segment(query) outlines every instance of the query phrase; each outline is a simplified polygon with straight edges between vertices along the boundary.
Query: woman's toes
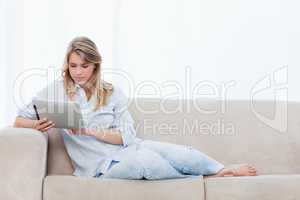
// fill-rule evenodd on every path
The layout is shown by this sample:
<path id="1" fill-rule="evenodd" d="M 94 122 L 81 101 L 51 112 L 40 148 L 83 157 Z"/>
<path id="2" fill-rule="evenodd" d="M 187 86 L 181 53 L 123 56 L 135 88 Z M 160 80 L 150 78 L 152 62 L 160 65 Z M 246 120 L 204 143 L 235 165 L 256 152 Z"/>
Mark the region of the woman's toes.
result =
<path id="1" fill-rule="evenodd" d="M 256 176 L 257 174 L 257 172 L 250 172 L 250 176 Z"/>
<path id="2" fill-rule="evenodd" d="M 235 165 L 231 168 L 233 172 L 233 175 L 236 176 L 255 176 L 257 173 L 256 168 L 248 164 L 241 164 L 239 165 Z"/>
<path id="3" fill-rule="evenodd" d="M 253 167 L 249 168 L 248 167 L 248 172 L 252 175 L 256 175 L 257 174 L 257 170 Z"/>
<path id="4" fill-rule="evenodd" d="M 248 171 L 253 175 L 257 175 L 257 170 L 254 168 L 252 168 Z"/>

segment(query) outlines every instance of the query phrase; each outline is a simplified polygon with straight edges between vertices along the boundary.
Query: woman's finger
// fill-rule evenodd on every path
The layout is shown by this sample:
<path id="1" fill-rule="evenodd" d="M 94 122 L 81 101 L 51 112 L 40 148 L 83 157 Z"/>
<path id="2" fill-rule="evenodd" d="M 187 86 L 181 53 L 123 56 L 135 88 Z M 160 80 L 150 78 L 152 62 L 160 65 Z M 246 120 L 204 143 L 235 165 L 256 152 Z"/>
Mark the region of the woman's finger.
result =
<path id="1" fill-rule="evenodd" d="M 69 129 L 69 133 L 72 135 L 75 135 L 76 134 L 74 129 Z"/>
<path id="2" fill-rule="evenodd" d="M 47 119 L 40 119 L 42 120 L 38 120 L 35 125 L 35 129 L 39 130 L 43 128 L 47 123 L 48 122 Z"/>
<path id="3" fill-rule="evenodd" d="M 40 130 L 43 132 L 47 131 L 55 126 L 56 125 L 52 124 L 48 126 Z"/>
<path id="4" fill-rule="evenodd" d="M 54 127 L 55 127 L 55 124 L 53 122 L 52 124 L 46 127 L 41 130 L 43 132 L 45 132 Z"/>
<path id="5" fill-rule="evenodd" d="M 46 122 L 42 124 L 37 126 L 37 129 L 40 130 L 45 129 L 47 127 L 53 125 L 51 124 L 55 124 L 51 121 L 47 121 L 49 122 Z"/>
<path id="6" fill-rule="evenodd" d="M 41 119 L 37 121 L 37 125 L 41 125 L 47 122 L 49 120 L 46 118 L 42 118 L 44 119 Z"/>

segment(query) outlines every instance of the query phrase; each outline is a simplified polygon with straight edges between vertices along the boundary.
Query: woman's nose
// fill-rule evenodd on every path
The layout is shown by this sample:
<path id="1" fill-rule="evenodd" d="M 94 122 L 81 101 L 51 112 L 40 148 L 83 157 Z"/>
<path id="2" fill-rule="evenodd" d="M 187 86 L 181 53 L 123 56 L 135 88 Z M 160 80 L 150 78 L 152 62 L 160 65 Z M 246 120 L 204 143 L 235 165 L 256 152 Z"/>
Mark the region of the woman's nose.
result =
<path id="1" fill-rule="evenodd" d="M 77 74 L 75 75 L 80 75 L 82 72 L 80 68 L 81 67 L 78 67 L 75 72 Z"/>

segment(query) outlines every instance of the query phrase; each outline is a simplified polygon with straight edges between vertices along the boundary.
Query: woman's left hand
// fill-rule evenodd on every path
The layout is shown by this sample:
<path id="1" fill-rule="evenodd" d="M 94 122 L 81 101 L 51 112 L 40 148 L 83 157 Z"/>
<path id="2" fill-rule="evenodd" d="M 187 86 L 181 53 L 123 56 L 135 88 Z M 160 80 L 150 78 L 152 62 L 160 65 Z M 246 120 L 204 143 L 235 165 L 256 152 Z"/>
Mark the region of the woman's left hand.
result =
<path id="1" fill-rule="evenodd" d="M 72 135 L 82 135 L 93 136 L 92 132 L 89 130 L 85 128 L 80 128 L 82 129 L 69 129 L 69 133 Z"/>

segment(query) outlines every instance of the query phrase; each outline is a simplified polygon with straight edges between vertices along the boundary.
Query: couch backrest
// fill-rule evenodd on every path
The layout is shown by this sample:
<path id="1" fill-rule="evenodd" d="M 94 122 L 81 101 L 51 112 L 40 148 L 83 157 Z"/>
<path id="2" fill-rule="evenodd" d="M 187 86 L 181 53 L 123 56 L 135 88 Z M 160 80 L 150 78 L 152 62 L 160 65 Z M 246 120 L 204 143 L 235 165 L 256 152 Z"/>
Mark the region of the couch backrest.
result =
<path id="1" fill-rule="evenodd" d="M 138 137 L 193 146 L 212 157 L 225 164 L 244 163 L 250 163 L 255 165 L 261 174 L 286 173 L 300 173 L 300 156 L 296 153 L 300 151 L 300 120 L 298 116 L 300 112 L 300 103 L 289 102 L 289 103 L 282 102 L 262 101 L 257 102 L 241 101 L 216 101 L 170 100 L 164 101 L 157 99 L 138 99 L 130 103 L 129 109 L 136 123 L 136 128 Z M 53 134 L 49 133 L 50 138 L 49 147 L 48 174 L 70 174 L 72 168 L 68 157 L 62 145 L 61 137 L 57 134 Z"/>

